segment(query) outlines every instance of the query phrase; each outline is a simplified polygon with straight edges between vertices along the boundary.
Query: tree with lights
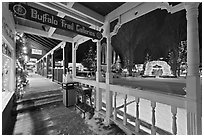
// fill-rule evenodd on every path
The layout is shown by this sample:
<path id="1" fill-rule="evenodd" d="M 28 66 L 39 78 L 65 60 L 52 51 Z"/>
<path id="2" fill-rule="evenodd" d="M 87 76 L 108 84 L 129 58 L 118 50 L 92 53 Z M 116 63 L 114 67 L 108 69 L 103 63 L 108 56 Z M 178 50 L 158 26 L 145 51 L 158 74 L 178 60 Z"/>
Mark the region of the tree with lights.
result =
<path id="1" fill-rule="evenodd" d="M 187 61 L 187 45 L 186 41 L 182 41 L 178 44 L 180 45 L 174 50 L 174 49 L 169 50 L 167 57 L 167 59 L 166 59 L 168 64 L 170 65 L 172 69 L 173 75 L 178 76 L 180 76 L 180 68 L 181 64 L 185 64 Z"/>
<path id="2" fill-rule="evenodd" d="M 27 76 L 27 72 L 25 70 L 25 65 L 28 60 L 28 46 L 27 48 L 25 40 L 21 34 L 17 33 L 16 36 L 16 95 L 17 99 L 21 98 L 23 93 L 22 94 L 23 90 L 23 85 L 24 87 L 27 83 L 28 82 L 26 78 Z"/>
<path id="3" fill-rule="evenodd" d="M 87 53 L 83 53 L 85 54 L 85 57 L 82 61 L 82 65 L 87 68 L 89 69 L 87 70 L 94 70 L 95 72 L 96 68 L 96 52 L 93 48 L 93 47 L 90 46 L 90 47 Z"/>

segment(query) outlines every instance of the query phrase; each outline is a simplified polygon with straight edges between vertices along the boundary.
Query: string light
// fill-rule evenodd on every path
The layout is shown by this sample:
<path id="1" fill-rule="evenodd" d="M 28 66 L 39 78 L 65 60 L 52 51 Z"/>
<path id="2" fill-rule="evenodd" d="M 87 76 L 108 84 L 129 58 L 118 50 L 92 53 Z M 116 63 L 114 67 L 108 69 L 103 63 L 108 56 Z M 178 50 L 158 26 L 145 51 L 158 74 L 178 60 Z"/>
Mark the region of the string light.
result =
<path id="1" fill-rule="evenodd" d="M 29 53 L 28 52 L 28 50 L 26 46 L 22 47 L 22 52 L 25 54 Z"/>

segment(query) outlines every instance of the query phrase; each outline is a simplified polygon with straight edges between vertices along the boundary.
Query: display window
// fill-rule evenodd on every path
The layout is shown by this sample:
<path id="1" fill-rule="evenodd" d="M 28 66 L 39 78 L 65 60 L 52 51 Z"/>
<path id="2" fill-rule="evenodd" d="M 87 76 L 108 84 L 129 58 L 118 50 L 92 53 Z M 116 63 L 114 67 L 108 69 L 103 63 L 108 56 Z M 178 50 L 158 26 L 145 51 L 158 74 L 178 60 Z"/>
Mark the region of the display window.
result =
<path id="1" fill-rule="evenodd" d="M 9 84 L 10 80 L 11 68 L 11 58 L 7 56 L 4 54 L 3 53 L 2 60 L 2 90 L 3 92 L 8 91 L 9 91 L 9 87 L 10 83 Z"/>
<path id="2" fill-rule="evenodd" d="M 2 47 L 2 92 L 9 91 L 9 87 L 11 83 L 10 84 L 11 80 L 10 81 L 11 74 L 11 62 L 12 64 L 11 59 L 12 61 L 11 56 L 11 50 L 10 50 L 8 45 L 7 44 L 3 42 Z"/>

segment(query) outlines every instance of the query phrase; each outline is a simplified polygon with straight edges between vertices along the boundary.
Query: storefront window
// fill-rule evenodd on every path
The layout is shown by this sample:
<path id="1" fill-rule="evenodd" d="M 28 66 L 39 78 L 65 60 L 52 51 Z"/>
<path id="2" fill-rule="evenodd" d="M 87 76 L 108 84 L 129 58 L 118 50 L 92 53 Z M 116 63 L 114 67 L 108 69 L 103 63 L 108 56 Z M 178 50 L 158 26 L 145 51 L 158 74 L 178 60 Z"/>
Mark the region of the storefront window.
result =
<path id="1" fill-rule="evenodd" d="M 8 47 L 4 42 L 2 45 L 2 54 L 3 52 L 2 57 L 2 92 L 7 91 L 9 91 L 10 80 L 11 70 L 11 52 Z"/>
<path id="2" fill-rule="evenodd" d="M 11 51 L 7 45 L 5 45 L 7 44 L 3 42 L 2 47 L 2 53 L 10 57 L 11 57 Z"/>

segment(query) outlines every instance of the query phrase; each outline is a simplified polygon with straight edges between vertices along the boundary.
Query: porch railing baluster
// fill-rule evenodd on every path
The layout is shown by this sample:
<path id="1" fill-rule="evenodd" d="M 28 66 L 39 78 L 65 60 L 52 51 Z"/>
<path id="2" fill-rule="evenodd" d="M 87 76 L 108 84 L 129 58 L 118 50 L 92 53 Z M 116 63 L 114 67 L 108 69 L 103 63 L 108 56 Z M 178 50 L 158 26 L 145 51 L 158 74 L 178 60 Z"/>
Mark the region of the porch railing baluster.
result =
<path id="1" fill-rule="evenodd" d="M 125 94 L 124 101 L 124 109 L 123 120 L 123 124 L 126 125 L 127 123 L 127 117 L 126 113 L 127 109 L 127 94 Z"/>
<path id="2" fill-rule="evenodd" d="M 93 88 L 94 94 L 93 92 L 94 96 L 94 108 L 96 108 L 96 87 Z"/>
<path id="3" fill-rule="evenodd" d="M 117 112 L 116 108 L 117 106 L 116 105 L 117 101 L 116 103 L 117 92 L 114 92 L 114 120 L 116 120 L 117 116 Z"/>
<path id="4" fill-rule="evenodd" d="M 135 131 L 138 132 L 139 132 L 140 128 L 139 114 L 139 98 L 137 97 L 135 97 L 136 107 L 135 105 L 136 109 L 136 113 L 135 126 Z"/>
<path id="5" fill-rule="evenodd" d="M 155 114 L 156 102 L 152 101 L 151 100 L 152 114 L 152 122 L 151 133 L 152 135 L 156 135 L 156 131 L 155 122 L 156 124 L 155 118 Z"/>
<path id="6" fill-rule="evenodd" d="M 171 106 L 172 120 L 172 131 L 175 136 L 177 133 L 177 121 L 176 123 L 177 116 L 176 118 L 177 112 L 177 107 Z"/>

